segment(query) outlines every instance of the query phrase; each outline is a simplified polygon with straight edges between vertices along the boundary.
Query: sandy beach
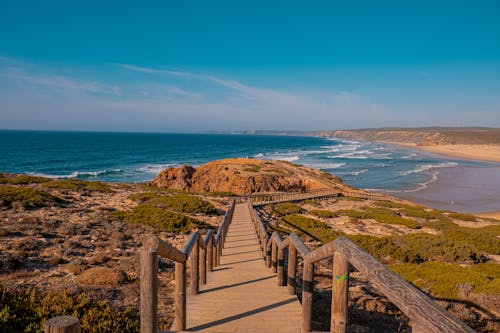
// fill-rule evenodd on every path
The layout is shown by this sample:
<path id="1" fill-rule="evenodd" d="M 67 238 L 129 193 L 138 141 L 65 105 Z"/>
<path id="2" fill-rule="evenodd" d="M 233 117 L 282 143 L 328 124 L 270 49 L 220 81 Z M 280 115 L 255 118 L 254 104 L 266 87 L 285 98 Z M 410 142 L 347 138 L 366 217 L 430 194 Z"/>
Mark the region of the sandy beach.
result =
<path id="1" fill-rule="evenodd" d="M 463 212 L 478 213 L 483 216 L 494 218 L 500 218 L 500 165 L 497 166 L 479 167 L 460 167 L 441 169 L 435 182 L 431 183 L 423 190 L 412 192 L 390 192 L 391 195 L 432 207 L 440 209 Z"/>
<path id="2" fill-rule="evenodd" d="M 385 141 L 381 143 L 391 144 L 399 146 L 407 147 L 429 152 L 436 154 L 463 159 L 494 162 L 500 162 L 500 145 L 458 145 L 460 144 L 448 145 L 422 146 L 410 143 L 392 142 Z"/>

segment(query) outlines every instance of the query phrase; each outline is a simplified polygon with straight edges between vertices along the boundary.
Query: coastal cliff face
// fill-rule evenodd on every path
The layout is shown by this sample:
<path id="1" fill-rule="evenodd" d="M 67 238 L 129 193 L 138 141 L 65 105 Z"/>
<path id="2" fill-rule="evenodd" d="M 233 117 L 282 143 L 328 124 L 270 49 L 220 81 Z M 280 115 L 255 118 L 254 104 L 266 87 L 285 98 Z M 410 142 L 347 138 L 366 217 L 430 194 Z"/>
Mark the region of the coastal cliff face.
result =
<path id="1" fill-rule="evenodd" d="M 322 131 L 315 134 L 324 137 L 331 137 L 355 140 L 412 144 L 419 146 L 432 146 L 462 144 L 500 144 L 500 129 L 490 128 L 437 128 L 416 128 L 400 129 L 396 128 L 378 129 L 345 130 L 327 131 Z"/>
<path id="2" fill-rule="evenodd" d="M 280 192 L 303 192 L 332 186 L 314 179 L 325 175 L 315 174 L 319 171 L 278 161 L 268 161 L 240 158 L 242 159 L 228 159 L 211 162 L 196 168 L 189 166 L 183 166 L 176 168 L 170 167 L 159 173 L 152 183 L 153 186 L 184 190 L 201 193 L 206 192 L 231 192 L 238 195 L 244 195 L 253 193 Z M 332 183 L 341 185 L 340 179 L 330 176 Z"/>

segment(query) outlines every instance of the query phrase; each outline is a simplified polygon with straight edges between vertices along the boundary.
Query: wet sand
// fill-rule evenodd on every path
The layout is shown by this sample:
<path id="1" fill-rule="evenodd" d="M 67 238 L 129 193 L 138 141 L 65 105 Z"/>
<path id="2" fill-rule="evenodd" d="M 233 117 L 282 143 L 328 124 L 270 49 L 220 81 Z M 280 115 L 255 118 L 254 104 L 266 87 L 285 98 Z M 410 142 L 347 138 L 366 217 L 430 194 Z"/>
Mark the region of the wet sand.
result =
<path id="1" fill-rule="evenodd" d="M 425 189 L 414 192 L 390 192 L 391 195 L 435 208 L 461 212 L 478 213 L 490 212 L 488 217 L 495 217 L 500 218 L 500 164 L 484 167 L 459 167 L 443 169 L 440 170 L 436 181 L 428 185 Z"/>

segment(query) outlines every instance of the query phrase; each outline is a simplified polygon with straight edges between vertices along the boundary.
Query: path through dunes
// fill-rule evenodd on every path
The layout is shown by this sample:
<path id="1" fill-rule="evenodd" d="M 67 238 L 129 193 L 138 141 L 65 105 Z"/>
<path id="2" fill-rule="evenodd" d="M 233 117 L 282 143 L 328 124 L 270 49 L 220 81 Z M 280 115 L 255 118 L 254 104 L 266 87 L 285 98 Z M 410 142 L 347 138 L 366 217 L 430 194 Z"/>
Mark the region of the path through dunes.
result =
<path id="1" fill-rule="evenodd" d="M 201 287 L 199 295 L 189 295 L 187 301 L 187 331 L 206 332 L 300 332 L 301 324 L 301 307 L 295 295 L 289 295 L 286 288 L 278 288 L 276 274 L 271 272 L 264 264 L 255 230 L 251 220 L 248 203 L 236 205 L 232 221 L 229 228 L 220 264 L 212 273 L 207 275 L 207 284 Z"/>

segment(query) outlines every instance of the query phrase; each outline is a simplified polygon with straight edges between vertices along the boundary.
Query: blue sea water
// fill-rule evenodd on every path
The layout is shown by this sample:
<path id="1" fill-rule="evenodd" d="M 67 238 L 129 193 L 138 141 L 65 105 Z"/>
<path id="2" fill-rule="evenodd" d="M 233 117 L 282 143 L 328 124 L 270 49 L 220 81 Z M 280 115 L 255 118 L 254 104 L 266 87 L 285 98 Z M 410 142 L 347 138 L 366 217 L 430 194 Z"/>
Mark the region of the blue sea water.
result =
<path id="1" fill-rule="evenodd" d="M 74 178 L 115 182 L 140 182 L 153 179 L 164 167 L 188 164 L 196 166 L 212 160 L 233 157 L 251 157 L 274 160 L 284 160 L 321 169 L 339 176 L 347 183 L 362 188 L 396 191 L 418 191 L 437 179 L 440 169 L 461 166 L 483 166 L 487 163 L 457 160 L 440 157 L 417 151 L 382 144 L 311 137 L 238 135 L 125 133 L 11 131 L 0 131 L 0 172 L 23 173 L 58 178 Z"/>

